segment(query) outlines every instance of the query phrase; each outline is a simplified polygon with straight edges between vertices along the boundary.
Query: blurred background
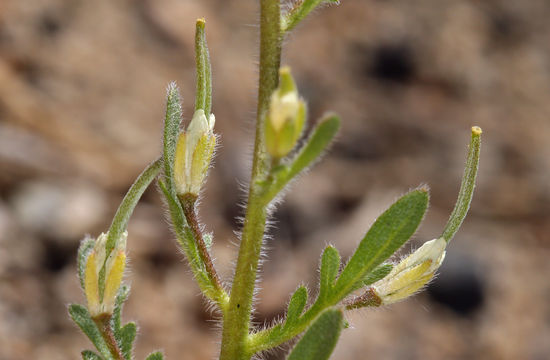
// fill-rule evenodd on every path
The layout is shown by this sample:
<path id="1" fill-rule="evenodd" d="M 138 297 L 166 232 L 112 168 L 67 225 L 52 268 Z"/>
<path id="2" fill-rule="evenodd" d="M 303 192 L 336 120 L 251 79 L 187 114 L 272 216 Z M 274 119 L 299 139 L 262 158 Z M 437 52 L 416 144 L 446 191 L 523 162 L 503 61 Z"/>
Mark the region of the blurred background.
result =
<path id="1" fill-rule="evenodd" d="M 309 107 L 310 125 L 329 109 L 341 114 L 344 126 L 329 154 L 295 184 L 275 213 L 258 298 L 256 320 L 260 325 L 281 317 L 290 293 L 303 282 L 315 293 L 318 261 L 324 245 L 333 244 L 348 257 L 372 221 L 400 194 L 423 183 L 431 186 L 431 208 L 418 234 L 405 248 L 406 252 L 439 235 L 456 200 L 472 124 L 484 129 L 478 186 L 469 217 L 450 246 L 439 277 L 421 295 L 387 308 L 361 310 L 347 314 L 351 327 L 344 332 L 333 359 L 550 359 L 550 146 L 550 2 L 543 0 L 518 1 L 496 0 L 343 0 L 341 6 L 322 9 L 305 21 L 287 40 L 282 63 L 290 65 Z M 258 63 L 258 2 L 249 0 L 94 0 L 0 0 L 0 359 L 78 359 L 80 349 L 92 347 L 67 317 L 67 304 L 84 301 L 76 278 L 75 257 L 80 238 L 87 233 L 96 236 L 107 229 L 120 200 L 139 172 L 160 153 L 165 87 L 173 79 L 181 86 L 187 121 L 192 114 L 194 89 L 194 19 L 205 16 L 213 69 L 214 111 L 221 144 L 202 202 L 201 219 L 215 237 L 214 252 L 221 275 L 229 282 L 236 253 L 238 223 L 250 166 Z M 163 348 L 168 359 L 212 359 L 217 356 L 219 329 L 214 317 L 205 307 L 164 219 L 164 209 L 156 189 L 148 190 L 129 225 L 130 269 L 125 279 L 133 285 L 124 320 L 137 320 L 140 327 L 136 358 L 141 359 L 153 349 Z M 265 355 L 266 359 L 283 359 L 283 351 Z"/>

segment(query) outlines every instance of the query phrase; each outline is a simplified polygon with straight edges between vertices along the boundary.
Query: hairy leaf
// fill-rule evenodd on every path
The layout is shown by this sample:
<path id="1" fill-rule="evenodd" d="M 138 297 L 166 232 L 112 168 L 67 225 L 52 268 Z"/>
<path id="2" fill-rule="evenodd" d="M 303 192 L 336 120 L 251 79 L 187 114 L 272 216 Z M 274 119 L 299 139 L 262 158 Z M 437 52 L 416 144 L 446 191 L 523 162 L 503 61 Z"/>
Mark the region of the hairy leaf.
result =
<path id="1" fill-rule="evenodd" d="M 403 245 L 415 232 L 423 218 L 428 206 L 429 197 L 427 189 L 419 189 L 410 192 L 402 197 L 396 202 L 377 219 L 365 236 L 344 269 L 335 287 L 335 295 L 338 301 L 349 294 L 360 280 L 387 259 Z"/>
<path id="2" fill-rule="evenodd" d="M 317 318 L 309 328 L 288 356 L 287 360 L 325 360 L 329 358 L 333 351 L 344 325 L 343 315 L 341 310 L 333 309 L 328 309 Z"/>
<path id="3" fill-rule="evenodd" d="M 288 306 L 287 315 L 284 327 L 288 327 L 293 325 L 298 319 L 302 313 L 304 309 L 307 302 L 308 295 L 307 290 L 304 286 L 300 286 L 294 293 L 292 296 Z"/>
<path id="4" fill-rule="evenodd" d="M 180 129 L 180 124 L 182 120 L 182 109 L 179 91 L 177 85 L 174 83 L 170 83 L 167 90 L 166 111 L 164 129 L 163 160 L 166 186 L 169 191 L 175 195 L 175 191 L 173 181 L 173 166 L 177 142 Z"/>
<path id="5" fill-rule="evenodd" d="M 69 305 L 69 313 L 72 319 L 89 339 L 104 358 L 109 360 L 113 358 L 112 357 L 108 347 L 99 330 L 94 321 L 92 320 L 88 311 L 84 306 L 76 304 Z"/>
<path id="6" fill-rule="evenodd" d="M 337 249 L 329 245 L 324 251 L 321 262 L 320 277 L 320 284 L 319 297 L 318 301 L 323 301 L 328 295 L 331 291 L 337 277 L 340 266 L 340 261 L 341 259 Z"/>
<path id="7" fill-rule="evenodd" d="M 376 282 L 384 278 L 390 273 L 393 268 L 393 264 L 382 264 L 369 273 L 362 279 L 358 282 L 354 290 L 367 286 Z"/>
<path id="8" fill-rule="evenodd" d="M 211 92 L 212 92 L 211 87 L 212 80 L 211 79 L 211 67 L 208 48 L 207 45 L 205 33 L 205 19 L 198 19 L 196 23 L 195 44 L 196 70 L 196 88 L 195 111 L 202 109 L 207 117 L 210 115 L 212 99 Z"/>
<path id="9" fill-rule="evenodd" d="M 132 356 L 133 344 L 136 337 L 137 329 L 137 325 L 133 322 L 128 322 L 125 326 L 121 328 L 119 337 L 117 339 L 121 350 L 126 360 L 131 360 Z"/>

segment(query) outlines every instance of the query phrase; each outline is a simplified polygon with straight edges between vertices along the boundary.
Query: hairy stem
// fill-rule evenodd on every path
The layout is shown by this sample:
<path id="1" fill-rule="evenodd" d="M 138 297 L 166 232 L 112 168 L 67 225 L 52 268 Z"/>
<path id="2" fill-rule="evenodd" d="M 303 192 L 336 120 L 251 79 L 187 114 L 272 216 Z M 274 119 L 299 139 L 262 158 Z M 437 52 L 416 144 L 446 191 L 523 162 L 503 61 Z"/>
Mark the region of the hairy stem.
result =
<path id="1" fill-rule="evenodd" d="M 222 294 L 224 290 L 216 270 L 209 252 L 206 246 L 198 220 L 196 208 L 196 196 L 192 196 L 190 193 L 189 196 L 181 196 L 180 199 L 187 222 L 193 234 L 198 247 L 199 255 L 204 264 L 211 282 L 215 288 L 216 292 Z"/>
<path id="2" fill-rule="evenodd" d="M 110 325 L 111 315 L 101 316 L 93 319 L 100 331 L 102 336 L 105 341 L 114 360 L 125 360 L 124 356 L 115 338 Z"/>
<path id="3" fill-rule="evenodd" d="M 266 204 L 260 195 L 262 190 L 258 180 L 263 180 L 269 167 L 269 158 L 265 151 L 264 138 L 264 118 L 269 106 L 270 96 L 278 85 L 278 71 L 280 64 L 282 38 L 280 28 L 280 0 L 260 0 L 260 68 L 258 100 L 254 154 L 248 201 L 241 241 L 228 310 L 225 314 L 222 335 L 222 340 L 220 360 L 242 360 L 249 359 L 253 355 L 248 348 L 249 331 L 255 285 L 267 214 L 266 209 Z"/>

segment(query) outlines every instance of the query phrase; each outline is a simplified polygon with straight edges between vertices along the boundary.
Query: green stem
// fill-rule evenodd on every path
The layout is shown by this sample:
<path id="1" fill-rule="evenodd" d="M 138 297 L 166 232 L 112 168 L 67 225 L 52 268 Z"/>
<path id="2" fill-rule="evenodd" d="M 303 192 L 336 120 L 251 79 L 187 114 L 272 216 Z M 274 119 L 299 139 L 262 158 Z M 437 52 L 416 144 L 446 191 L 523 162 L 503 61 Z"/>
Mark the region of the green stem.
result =
<path id="1" fill-rule="evenodd" d="M 280 64 L 282 38 L 280 28 L 280 0 L 261 0 L 260 27 L 260 72 L 254 155 L 248 202 L 237 263 L 230 298 L 229 307 L 224 317 L 220 360 L 249 360 L 253 354 L 248 347 L 250 320 L 252 311 L 253 297 L 264 233 L 267 214 L 266 209 L 267 205 L 260 195 L 263 189 L 259 182 L 264 179 L 269 167 L 269 158 L 266 153 L 264 142 L 264 117 L 269 106 L 270 96 L 278 85 L 278 71 Z"/>
<path id="2" fill-rule="evenodd" d="M 472 129 L 471 139 L 466 164 L 462 181 L 457 201 L 448 221 L 441 236 L 448 242 L 452 239 L 460 227 L 468 212 L 473 195 L 478 168 L 480 154 L 481 136 L 482 131 L 479 127 L 475 126 Z"/>

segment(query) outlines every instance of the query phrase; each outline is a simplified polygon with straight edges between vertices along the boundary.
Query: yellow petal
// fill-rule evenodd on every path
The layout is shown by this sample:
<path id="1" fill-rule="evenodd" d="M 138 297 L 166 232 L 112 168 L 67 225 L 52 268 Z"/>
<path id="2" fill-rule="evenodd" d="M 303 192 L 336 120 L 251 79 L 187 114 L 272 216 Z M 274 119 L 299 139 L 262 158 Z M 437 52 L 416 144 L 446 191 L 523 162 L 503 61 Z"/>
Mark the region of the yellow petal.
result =
<path id="1" fill-rule="evenodd" d="M 88 305 L 88 309 L 92 317 L 93 316 L 97 315 L 101 312 L 100 309 L 99 295 L 98 280 L 96 264 L 96 255 L 93 250 L 88 257 L 86 262 L 85 275 L 84 288 L 85 286 L 85 294 L 87 301 Z"/>
<path id="2" fill-rule="evenodd" d="M 112 313 L 114 309 L 115 300 L 122 281 L 124 271 L 126 262 L 126 256 L 123 251 L 119 251 L 116 256 L 111 266 L 107 275 L 105 285 L 105 289 L 103 301 L 104 308 L 103 310 L 108 313 Z"/>

